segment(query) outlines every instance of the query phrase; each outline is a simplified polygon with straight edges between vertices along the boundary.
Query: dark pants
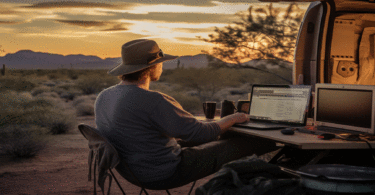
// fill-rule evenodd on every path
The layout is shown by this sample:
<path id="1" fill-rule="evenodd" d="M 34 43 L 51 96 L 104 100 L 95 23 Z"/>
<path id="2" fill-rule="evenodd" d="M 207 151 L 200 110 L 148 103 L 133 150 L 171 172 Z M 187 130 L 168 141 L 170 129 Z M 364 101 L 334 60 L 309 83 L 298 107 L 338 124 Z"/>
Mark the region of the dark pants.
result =
<path id="1" fill-rule="evenodd" d="M 259 156 L 260 155 L 273 151 L 277 149 L 275 142 L 259 138 L 246 137 L 226 134 L 219 139 L 219 140 L 191 147 L 185 147 L 182 143 L 181 161 L 178 165 L 176 172 L 169 178 L 164 180 L 153 182 L 143 183 L 145 188 L 154 189 L 168 189 L 182 186 L 189 183 L 205 177 L 218 171 L 222 165 L 228 162 L 239 159 L 243 157 L 255 154 Z"/>

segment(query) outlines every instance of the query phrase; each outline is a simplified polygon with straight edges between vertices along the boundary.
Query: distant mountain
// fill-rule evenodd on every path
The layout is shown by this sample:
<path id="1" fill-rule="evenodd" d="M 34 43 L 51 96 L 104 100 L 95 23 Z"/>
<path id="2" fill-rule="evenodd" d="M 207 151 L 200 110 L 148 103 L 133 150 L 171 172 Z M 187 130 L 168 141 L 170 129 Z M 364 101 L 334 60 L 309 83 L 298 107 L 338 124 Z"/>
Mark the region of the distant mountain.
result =
<path id="1" fill-rule="evenodd" d="M 29 50 L 20 50 L 20 51 L 0 57 L 0 65 L 4 64 L 11 69 L 55 69 L 62 68 L 85 69 L 110 69 L 121 63 L 121 58 L 110 58 L 102 59 L 96 56 L 76 55 L 68 55 L 64 56 L 59 54 L 53 54 L 40 52 L 36 52 Z M 200 54 L 192 56 L 182 56 L 174 60 L 163 62 L 163 69 L 173 69 L 178 67 L 185 68 L 203 68 L 208 66 L 209 62 L 208 58 L 206 54 Z M 277 65 L 273 65 L 267 60 L 252 60 L 243 64 L 245 64 L 262 69 L 273 69 L 281 67 L 279 66 L 292 67 L 290 62 L 281 63 Z M 223 63 L 224 62 L 214 57 L 214 62 Z"/>
<path id="2" fill-rule="evenodd" d="M 0 57 L 0 64 L 6 64 L 7 68 L 22 69 L 52 69 L 63 68 L 86 69 L 108 69 L 115 66 L 117 64 L 121 62 L 121 58 L 110 58 L 102 59 L 96 56 L 74 55 L 69 55 L 65 56 L 58 54 L 54 54 L 38 52 L 34 52 L 30 50 L 22 50 L 12 54 L 7 54 L 3 57 Z"/>
<path id="3" fill-rule="evenodd" d="M 163 63 L 163 68 L 166 69 L 174 69 L 178 67 L 183 68 L 202 68 L 207 67 L 209 62 L 208 58 L 206 54 L 197 54 L 199 55 L 189 56 L 181 56 L 178 58 L 173 60 L 167 61 Z M 216 59 L 214 60 L 220 61 L 222 61 L 218 59 Z"/>

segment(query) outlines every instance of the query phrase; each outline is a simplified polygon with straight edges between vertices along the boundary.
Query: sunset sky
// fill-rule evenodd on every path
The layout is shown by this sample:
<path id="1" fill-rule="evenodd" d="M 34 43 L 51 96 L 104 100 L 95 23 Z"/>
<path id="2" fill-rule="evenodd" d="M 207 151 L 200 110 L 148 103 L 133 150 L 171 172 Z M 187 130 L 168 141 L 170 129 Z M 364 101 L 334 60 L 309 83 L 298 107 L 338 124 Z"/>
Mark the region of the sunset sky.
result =
<path id="1" fill-rule="evenodd" d="M 87 0 L 73 1 L 29 0 L 0 0 L 0 56 L 26 49 L 41 52 L 46 52 L 66 55 L 73 54 L 95 55 L 102 58 L 115 57 L 120 57 L 121 45 L 130 40 L 141 38 L 153 39 L 157 41 L 165 53 L 176 55 L 193 55 L 201 53 L 201 50 L 208 50 L 213 46 L 197 39 L 197 36 L 207 37 L 208 33 L 212 35 L 214 27 L 223 27 L 239 19 L 235 13 L 247 10 L 251 4 L 256 7 L 269 4 L 251 0 L 219 0 L 215 1 L 207 0 Z M 299 8 L 306 9 L 308 4 L 301 4 Z M 284 8 L 287 4 L 273 4 Z"/>

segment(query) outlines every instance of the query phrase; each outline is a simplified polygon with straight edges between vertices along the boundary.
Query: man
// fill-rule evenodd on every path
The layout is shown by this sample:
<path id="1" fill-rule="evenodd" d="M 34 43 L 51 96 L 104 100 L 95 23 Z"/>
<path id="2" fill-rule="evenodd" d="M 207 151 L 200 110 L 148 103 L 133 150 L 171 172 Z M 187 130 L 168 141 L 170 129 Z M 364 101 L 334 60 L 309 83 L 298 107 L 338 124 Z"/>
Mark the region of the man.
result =
<path id="1" fill-rule="evenodd" d="M 149 90 L 150 81 L 157 81 L 162 73 L 162 62 L 174 59 L 178 56 L 165 55 L 154 40 L 139 39 L 125 43 L 122 47 L 122 59 L 123 63 L 108 72 L 110 75 L 117 76 L 121 79 L 120 83 L 104 90 L 98 95 L 95 105 L 95 118 L 98 129 L 114 146 L 119 153 L 122 162 L 126 163 L 138 179 L 143 183 L 146 188 L 155 189 L 172 188 L 181 186 L 214 173 L 225 163 L 254 153 L 260 155 L 275 150 L 275 143 L 263 140 L 235 137 L 224 139 L 223 134 L 234 124 L 248 121 L 249 117 L 243 113 L 237 113 L 227 116 L 216 122 L 201 122 L 195 119 L 191 114 L 184 110 L 178 102 L 168 95 L 158 92 Z M 120 174 L 134 184 L 135 181 L 126 170 L 123 163 L 116 167 Z M 194 143 L 198 146 L 190 147 L 182 147 L 175 139 L 180 139 L 188 143 Z M 220 141 L 217 139 L 221 135 Z"/>

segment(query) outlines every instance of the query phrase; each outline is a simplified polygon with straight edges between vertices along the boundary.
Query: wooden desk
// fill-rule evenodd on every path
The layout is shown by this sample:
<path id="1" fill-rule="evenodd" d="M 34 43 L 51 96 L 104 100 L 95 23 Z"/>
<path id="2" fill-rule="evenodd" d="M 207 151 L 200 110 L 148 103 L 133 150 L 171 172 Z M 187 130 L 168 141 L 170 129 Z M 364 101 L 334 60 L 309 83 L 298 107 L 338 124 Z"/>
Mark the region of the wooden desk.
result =
<path id="1" fill-rule="evenodd" d="M 325 140 L 319 139 L 316 135 L 298 132 L 296 131 L 294 135 L 283 135 L 280 130 L 260 130 L 238 127 L 231 127 L 229 130 L 240 134 L 258 137 L 273 140 L 278 143 L 284 144 L 282 148 L 268 163 L 279 164 L 285 168 L 297 169 L 300 167 L 305 165 L 322 163 L 327 164 L 342 164 L 362 166 L 374 166 L 374 159 L 372 158 L 372 154 L 367 143 L 359 141 L 348 141 L 339 139 Z M 212 120 L 206 120 L 204 116 L 196 116 L 197 119 L 206 122 L 210 122 L 221 119 L 218 117 Z M 370 141 L 371 146 L 375 149 L 375 141 Z M 307 124 L 312 125 L 312 119 L 308 119 Z M 284 162 L 285 158 L 290 158 L 291 160 Z"/>
<path id="2" fill-rule="evenodd" d="M 294 135 L 283 135 L 280 130 L 255 130 L 246 128 L 236 127 L 231 127 L 230 131 L 234 131 L 236 132 L 268 139 L 274 140 L 274 141 L 289 145 L 305 150 L 317 150 L 321 149 L 325 150 L 330 149 L 368 149 L 369 147 L 366 142 L 356 141 L 349 141 L 338 139 L 324 140 L 317 138 L 317 135 L 310 134 L 298 132 L 296 131 Z M 375 148 L 375 141 L 371 141 L 370 143 L 373 148 Z"/>
<path id="3" fill-rule="evenodd" d="M 276 142 L 284 144 L 282 148 L 268 163 L 277 164 L 283 167 L 283 168 L 296 169 L 306 165 L 317 164 L 343 164 L 357 166 L 365 166 L 372 167 L 374 164 L 373 154 L 367 143 L 360 141 L 348 141 L 339 139 L 325 140 L 317 138 L 317 135 L 304 133 L 296 131 L 294 135 L 283 135 L 280 130 L 258 130 L 239 127 L 231 127 L 230 130 L 241 134 L 274 140 Z M 375 141 L 370 141 L 369 144 L 375 149 Z"/>

